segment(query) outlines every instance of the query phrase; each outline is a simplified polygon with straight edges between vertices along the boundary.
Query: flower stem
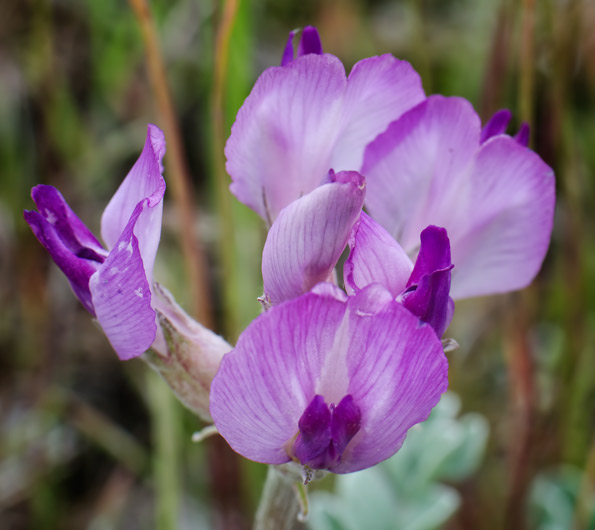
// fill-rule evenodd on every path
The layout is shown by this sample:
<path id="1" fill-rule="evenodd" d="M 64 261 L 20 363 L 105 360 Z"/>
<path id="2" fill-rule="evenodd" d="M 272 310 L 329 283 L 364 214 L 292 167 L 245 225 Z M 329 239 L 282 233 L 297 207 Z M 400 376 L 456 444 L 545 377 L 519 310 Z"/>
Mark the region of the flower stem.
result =
<path id="1" fill-rule="evenodd" d="M 224 311 L 225 316 L 223 334 L 228 340 L 233 341 L 237 338 L 239 326 L 238 304 L 236 300 L 236 294 L 239 289 L 238 283 L 237 266 L 234 253 L 234 243 L 235 237 L 232 214 L 231 195 L 228 188 L 229 180 L 225 168 L 224 147 L 227 134 L 225 127 L 225 93 L 229 56 L 229 48 L 232 28 L 238 12 L 238 0 L 226 0 L 223 4 L 223 9 L 220 20 L 216 28 L 215 55 L 212 94 L 212 106 L 213 148 L 215 179 L 215 198 L 221 226 L 220 251 L 219 258 L 225 282 L 222 282 Z"/>
<path id="2" fill-rule="evenodd" d="M 295 484 L 292 478 L 282 473 L 272 466 L 269 466 L 269 468 L 260 503 L 257 511 L 253 530 L 292 530 L 303 526 L 298 522 L 299 504 L 299 499 L 295 489 Z"/>

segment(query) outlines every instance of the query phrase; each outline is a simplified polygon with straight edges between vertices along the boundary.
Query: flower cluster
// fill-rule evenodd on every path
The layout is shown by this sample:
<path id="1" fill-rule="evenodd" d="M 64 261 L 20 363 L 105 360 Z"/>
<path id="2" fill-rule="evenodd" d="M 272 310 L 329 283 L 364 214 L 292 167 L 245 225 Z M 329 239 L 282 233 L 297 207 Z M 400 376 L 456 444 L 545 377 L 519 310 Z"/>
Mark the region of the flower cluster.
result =
<path id="1" fill-rule="evenodd" d="M 263 251 L 264 315 L 247 328 L 233 352 L 225 356 L 212 386 L 211 411 L 219 431 L 236 451 L 256 461 L 277 464 L 293 461 L 309 468 L 345 473 L 368 467 L 394 454 L 411 426 L 425 419 L 447 386 L 447 363 L 439 340 L 453 317 L 455 299 L 509 291 L 527 286 L 539 270 L 549 244 L 555 199 L 553 171 L 528 147 L 528 128 L 524 125 L 515 138 L 504 134 L 511 114 L 501 110 L 484 127 L 467 100 L 425 95 L 418 75 L 408 63 L 385 54 L 358 62 L 347 77 L 339 59 L 323 52 L 315 28 L 305 28 L 295 60 L 289 40 L 281 65 L 264 71 L 239 112 L 226 148 L 227 169 L 232 179 L 231 191 L 271 225 Z M 349 250 L 341 283 L 335 276 L 337 263 L 346 246 Z"/>
<path id="2" fill-rule="evenodd" d="M 448 386 L 447 362 L 440 340 L 454 313 L 453 300 L 520 289 L 530 283 L 542 265 L 552 230 L 555 190 L 553 172 L 528 146 L 529 130 L 524 124 L 514 137 L 505 134 L 511 113 L 501 110 L 483 127 L 471 105 L 464 99 L 425 95 L 420 78 L 409 63 L 385 54 L 358 62 L 347 77 L 339 58 L 324 53 L 316 28 L 304 28 L 295 54 L 291 32 L 280 66 L 264 71 L 240 110 L 225 149 L 233 194 L 262 217 L 270 228 L 262 254 L 263 313 L 242 333 L 235 348 L 188 318 L 152 280 L 152 266 L 158 244 L 164 183 L 160 171 L 165 142 L 159 129 L 150 125 L 143 153 L 104 212 L 101 231 L 108 250 L 104 249 L 52 187 L 38 186 L 32 192 L 39 212 L 25 212 L 26 220 L 68 279 L 81 302 L 98 320 L 121 359 L 136 357 L 152 346 L 161 362 L 153 363 L 188 405 L 204 418 L 212 417 L 219 432 L 237 452 L 260 463 L 279 464 L 293 462 L 305 469 L 346 473 L 370 467 L 397 452 L 409 428 L 425 419 Z"/>

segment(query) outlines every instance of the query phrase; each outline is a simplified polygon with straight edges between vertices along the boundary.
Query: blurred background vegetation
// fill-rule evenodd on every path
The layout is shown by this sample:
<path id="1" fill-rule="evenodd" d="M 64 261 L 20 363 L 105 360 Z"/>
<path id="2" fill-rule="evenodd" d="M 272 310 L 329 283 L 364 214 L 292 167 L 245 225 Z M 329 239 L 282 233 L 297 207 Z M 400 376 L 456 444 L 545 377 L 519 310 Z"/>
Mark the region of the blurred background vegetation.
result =
<path id="1" fill-rule="evenodd" d="M 541 274 L 530 288 L 520 293 L 460 303 L 449 333 L 462 347 L 449 355 L 451 389 L 459 395 L 462 411 L 483 416 L 476 446 L 459 443 L 453 457 L 431 476 L 447 484 L 458 500 L 441 517 L 407 527 L 406 522 L 370 520 L 367 528 L 530 529 L 595 528 L 595 196 L 595 3 L 589 0 L 231 0 L 151 0 L 147 6 L 142 0 L 5 0 L 0 3 L 0 529 L 100 529 L 249 528 L 264 476 L 264 467 L 238 459 L 217 437 L 195 445 L 189 438 L 202 425 L 178 404 L 158 377 L 138 359 L 121 364 L 22 219 L 22 210 L 33 207 L 29 189 L 40 182 L 57 186 L 80 217 L 97 233 L 101 211 L 142 149 L 147 121 L 163 127 L 168 141 L 165 176 L 169 186 L 156 276 L 185 307 L 232 341 L 260 309 L 255 297 L 261 294 L 260 256 L 265 230 L 254 214 L 228 194 L 222 149 L 238 108 L 262 69 L 279 63 L 288 30 L 313 23 L 319 28 L 325 50 L 342 58 L 348 70 L 361 57 L 388 52 L 410 61 L 422 76 L 426 92 L 467 97 L 485 120 L 500 107 L 512 109 L 516 126 L 523 120 L 531 123 L 533 148 L 556 170 L 558 199 L 553 240 Z M 471 465 L 460 457 L 487 440 L 485 454 Z M 405 489 L 415 471 L 400 462 L 398 478 Z M 430 513 L 435 498 L 416 504 L 421 513 Z M 338 494 L 350 499 L 349 487 L 336 483 Z M 412 507 L 407 498 L 399 497 L 403 511 Z M 332 490 L 332 479 L 318 487 Z M 342 528 L 339 520 L 324 528 Z"/>

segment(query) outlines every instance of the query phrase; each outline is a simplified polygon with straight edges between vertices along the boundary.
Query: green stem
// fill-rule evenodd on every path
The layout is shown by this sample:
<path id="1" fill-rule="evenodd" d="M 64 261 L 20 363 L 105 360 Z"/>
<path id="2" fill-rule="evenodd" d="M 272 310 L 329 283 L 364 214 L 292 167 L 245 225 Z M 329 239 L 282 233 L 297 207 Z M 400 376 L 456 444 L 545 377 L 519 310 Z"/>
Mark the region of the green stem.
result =
<path id="1" fill-rule="evenodd" d="M 156 516 L 156 528 L 160 530 L 176 530 L 178 526 L 178 510 L 180 494 L 180 484 L 178 452 L 177 442 L 180 438 L 178 434 L 178 409 L 176 400 L 166 383 L 151 370 L 147 370 L 147 386 L 151 411 L 154 449 L 153 464 L 153 478 L 156 500 L 155 512 Z"/>
<path id="2" fill-rule="evenodd" d="M 292 478 L 281 472 L 274 467 L 270 465 L 268 472 L 259 506 L 257 511 L 253 530 L 291 530 L 302 527 L 298 521 L 298 517 L 300 506 L 299 499 L 296 489 L 296 485 Z"/>
<path id="3" fill-rule="evenodd" d="M 226 0 L 222 5 L 223 9 L 220 21 L 216 29 L 215 56 L 213 77 L 212 110 L 213 144 L 213 153 L 215 176 L 215 198 L 222 234 L 219 241 L 219 258 L 225 282 L 222 282 L 224 311 L 223 334 L 232 344 L 239 334 L 239 324 L 240 316 L 237 311 L 238 305 L 236 298 L 239 291 L 237 268 L 237 263 L 235 257 L 235 229 L 233 222 L 231 195 L 229 191 L 229 179 L 225 167 L 224 146 L 228 132 L 225 127 L 225 96 L 230 46 L 231 33 L 238 9 L 239 0 Z"/>

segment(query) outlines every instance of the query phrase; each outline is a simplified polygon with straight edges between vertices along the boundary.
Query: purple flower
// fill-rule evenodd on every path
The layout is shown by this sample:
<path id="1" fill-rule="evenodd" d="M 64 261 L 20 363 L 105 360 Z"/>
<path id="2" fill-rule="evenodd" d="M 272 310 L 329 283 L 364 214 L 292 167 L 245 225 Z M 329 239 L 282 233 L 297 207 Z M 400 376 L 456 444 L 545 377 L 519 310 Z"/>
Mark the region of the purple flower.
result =
<path id="1" fill-rule="evenodd" d="M 368 183 L 366 203 L 370 213 L 400 244 L 411 257 L 417 254 L 419 232 L 431 223 L 447 229 L 451 245 L 453 269 L 452 296 L 456 299 L 510 291 L 527 286 L 539 270 L 548 247 L 552 228 L 555 199 L 555 184 L 552 170 L 534 153 L 525 147 L 528 137 L 528 128 L 524 125 L 514 139 L 504 133 L 510 116 L 506 111 L 498 112 L 482 131 L 480 121 L 470 104 L 463 99 L 431 96 L 394 122 L 367 147 L 362 171 Z"/>
<path id="2" fill-rule="evenodd" d="M 351 251 L 344 267 L 344 283 L 349 294 L 354 294 L 370 284 L 379 283 L 395 298 L 423 321 L 429 323 L 440 338 L 450 322 L 455 307 L 449 296 L 451 268 L 449 241 L 445 230 L 431 225 L 421 233 L 421 248 L 415 266 L 398 244 L 380 225 L 361 211 L 365 196 L 365 181 L 358 172 L 331 173 L 327 182 L 283 209 L 269 231 L 263 252 L 262 267 L 264 286 L 264 304 L 266 308 L 296 297 L 308 291 L 319 282 L 334 280 L 334 269 L 348 243 Z"/>
<path id="3" fill-rule="evenodd" d="M 366 214 L 362 213 L 360 221 L 354 228 L 349 242 L 350 252 L 343 269 L 345 286 L 349 294 L 356 293 L 371 283 L 378 283 L 387 289 L 396 300 L 401 303 L 415 315 L 434 329 L 438 337 L 441 337 L 448 326 L 454 313 L 454 301 L 450 298 L 451 274 L 452 266 L 450 251 L 450 243 L 445 229 L 430 225 L 420 233 L 420 249 L 414 265 L 401 247 L 382 227 Z"/>
<path id="4" fill-rule="evenodd" d="M 250 459 L 267 464 L 281 464 L 292 461 L 312 469 L 327 469 L 336 473 L 348 473 L 369 467 L 391 456 L 400 448 L 410 427 L 425 420 L 447 386 L 447 363 L 440 341 L 429 325 L 423 325 L 380 285 L 370 285 L 349 298 L 333 284 L 318 284 L 313 291 L 272 308 L 254 321 L 239 338 L 236 348 L 224 357 L 211 387 L 211 414 L 219 431 L 235 451 Z"/>
<path id="5" fill-rule="evenodd" d="M 227 169 L 232 178 L 231 191 L 271 224 L 284 207 L 318 187 L 331 167 L 338 172 L 359 171 L 367 180 L 369 188 L 366 203 L 372 216 L 394 236 L 413 260 L 419 251 L 419 233 L 430 224 L 447 229 L 452 247 L 454 299 L 509 291 L 527 286 L 539 270 L 550 241 L 556 192 L 552 170 L 536 154 L 527 149 L 530 128 L 524 123 L 513 138 L 505 134 L 511 115 L 507 110 L 498 111 L 484 127 L 468 102 L 462 99 L 433 96 L 426 99 L 418 76 L 408 64 L 387 55 L 366 59 L 356 64 L 348 78 L 337 58 L 323 52 L 316 29 L 305 28 L 295 60 L 292 31 L 280 67 L 265 70 L 239 112 L 226 148 Z"/>
<path id="6" fill-rule="evenodd" d="M 231 190 L 239 200 L 250 207 L 271 224 L 285 206 L 319 186 L 331 168 L 338 172 L 345 170 L 360 171 L 365 147 L 394 120 L 425 98 L 419 76 L 408 63 L 387 55 L 365 59 L 357 63 L 347 78 L 343 65 L 335 56 L 323 53 L 315 28 L 306 28 L 303 34 L 297 58 L 293 61 L 292 34 L 281 66 L 267 69 L 260 77 L 240 110 L 225 149 L 228 172 L 232 178 Z"/>
<path id="7" fill-rule="evenodd" d="M 155 339 L 157 328 L 154 311 L 151 305 L 152 270 L 161 232 L 162 201 L 165 190 L 161 161 L 165 151 L 165 141 L 162 131 L 153 125 L 149 125 L 145 145 L 139 158 L 103 212 L 101 223 L 101 232 L 107 251 L 70 208 L 58 190 L 50 186 L 40 185 L 33 188 L 31 195 L 39 211 L 25 211 L 24 216 L 35 235 L 67 277 L 76 296 L 90 313 L 96 317 L 120 359 L 125 360 L 140 355 L 149 348 Z"/>

